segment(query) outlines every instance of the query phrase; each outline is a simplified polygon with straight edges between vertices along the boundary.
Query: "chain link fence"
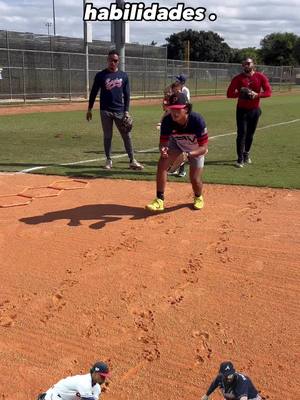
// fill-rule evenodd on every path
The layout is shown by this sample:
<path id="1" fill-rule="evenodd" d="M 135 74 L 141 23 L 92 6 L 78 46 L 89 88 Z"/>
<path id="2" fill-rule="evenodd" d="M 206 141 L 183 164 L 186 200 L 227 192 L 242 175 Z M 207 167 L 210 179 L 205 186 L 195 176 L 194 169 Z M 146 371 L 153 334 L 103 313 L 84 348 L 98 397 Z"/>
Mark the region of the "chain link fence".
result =
<path id="1" fill-rule="evenodd" d="M 51 44 L 51 38 L 42 36 L 39 47 L 53 46 L 58 51 L 12 48 L 11 45 L 27 47 L 37 46 L 37 34 L 33 39 L 15 38 L 7 43 L 7 31 L 0 31 L 0 100 L 10 101 L 19 100 L 60 99 L 73 100 L 86 97 L 86 57 L 82 49 L 82 40 L 65 38 L 61 39 L 55 38 L 55 42 Z M 242 70 L 240 64 L 211 63 L 199 62 L 188 62 L 166 59 L 166 48 L 159 48 L 158 57 L 152 57 L 155 51 L 153 46 L 140 46 L 141 48 L 126 45 L 126 71 L 129 75 L 132 97 L 161 97 L 165 87 L 175 80 L 175 76 L 183 72 L 188 78 L 187 84 L 193 96 L 206 95 L 224 95 L 231 78 Z M 274 91 L 283 91 L 290 90 L 300 76 L 299 69 L 286 66 L 264 66 L 260 65 L 256 68 L 268 76 Z M 106 67 L 107 50 L 112 47 L 110 42 L 98 42 L 103 55 L 93 54 L 88 55 L 89 67 L 89 84 L 91 88 L 96 72 Z M 69 48 L 73 49 L 73 52 L 62 51 Z M 131 56 L 132 53 L 137 54 L 143 54 L 143 56 Z"/>

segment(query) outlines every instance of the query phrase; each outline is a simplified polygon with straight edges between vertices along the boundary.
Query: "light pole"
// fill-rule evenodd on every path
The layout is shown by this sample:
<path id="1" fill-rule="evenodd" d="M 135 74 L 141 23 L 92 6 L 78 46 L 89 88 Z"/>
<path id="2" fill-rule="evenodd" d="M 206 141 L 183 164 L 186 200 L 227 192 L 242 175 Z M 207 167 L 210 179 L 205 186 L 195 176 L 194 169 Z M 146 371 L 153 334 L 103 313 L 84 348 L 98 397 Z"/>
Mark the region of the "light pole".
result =
<path id="1" fill-rule="evenodd" d="M 55 0 L 52 0 L 53 16 L 53 31 L 55 37 L 56 35 L 56 26 L 55 11 Z"/>
<path id="2" fill-rule="evenodd" d="M 50 34 L 50 28 L 52 25 L 52 23 L 50 22 L 48 22 L 44 25 L 47 27 L 48 31 L 48 37 Z"/>
<path id="3" fill-rule="evenodd" d="M 121 20 L 120 21 L 116 21 L 115 26 L 115 43 L 117 52 L 120 54 L 120 69 L 124 71 L 125 71 L 125 21 Z M 124 9 L 124 0 L 116 0 L 116 3 L 119 8 Z"/>
<path id="4" fill-rule="evenodd" d="M 84 38 L 85 58 L 86 63 L 85 67 L 86 77 L 85 76 L 86 90 L 86 97 L 88 100 L 89 96 L 89 56 L 88 41 L 87 22 L 85 21 L 83 21 L 83 28 Z M 86 0 L 83 0 L 83 16 L 85 11 L 85 6 Z"/>

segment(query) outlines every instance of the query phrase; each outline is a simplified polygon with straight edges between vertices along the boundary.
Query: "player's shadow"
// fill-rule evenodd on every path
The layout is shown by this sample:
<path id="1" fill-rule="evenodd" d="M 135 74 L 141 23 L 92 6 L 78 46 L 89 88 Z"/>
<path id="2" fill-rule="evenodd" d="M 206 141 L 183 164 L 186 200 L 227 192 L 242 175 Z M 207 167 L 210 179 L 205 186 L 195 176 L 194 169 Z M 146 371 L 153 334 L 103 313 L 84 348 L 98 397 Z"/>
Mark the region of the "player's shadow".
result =
<path id="1" fill-rule="evenodd" d="M 156 215 L 145 209 L 136 207 L 130 207 L 125 205 L 109 204 L 94 204 L 92 205 L 87 205 L 74 208 L 51 212 L 41 215 L 25 218 L 21 218 L 20 221 L 26 224 L 33 225 L 44 223 L 48 223 L 59 220 L 66 220 L 68 221 L 67 225 L 74 227 L 80 226 L 82 221 L 97 221 L 88 226 L 92 229 L 101 229 L 108 223 L 115 222 L 125 217 L 130 217 L 129 220 L 135 220 L 144 219 L 154 215 Z M 164 213 L 171 212 L 184 207 L 190 206 L 186 204 L 181 204 L 176 206 L 168 208 Z"/>

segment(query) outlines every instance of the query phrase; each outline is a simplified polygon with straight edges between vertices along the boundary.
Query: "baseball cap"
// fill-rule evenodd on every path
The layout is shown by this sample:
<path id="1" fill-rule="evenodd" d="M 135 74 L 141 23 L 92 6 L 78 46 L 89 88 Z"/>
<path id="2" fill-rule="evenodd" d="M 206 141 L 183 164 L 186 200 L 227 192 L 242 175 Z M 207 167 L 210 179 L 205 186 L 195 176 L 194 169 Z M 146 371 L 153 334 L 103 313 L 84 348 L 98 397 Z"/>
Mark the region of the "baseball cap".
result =
<path id="1" fill-rule="evenodd" d="M 183 93 L 177 93 L 171 95 L 168 101 L 168 109 L 182 109 L 186 107 L 189 103 L 187 96 Z"/>
<path id="2" fill-rule="evenodd" d="M 103 362 L 96 362 L 91 369 L 91 372 L 96 372 L 105 377 L 111 376 L 110 375 L 109 368 L 107 364 Z"/>
<path id="3" fill-rule="evenodd" d="M 220 373 L 225 377 L 229 375 L 231 375 L 235 373 L 235 369 L 231 361 L 225 361 L 220 364 L 219 373 Z"/>
<path id="4" fill-rule="evenodd" d="M 186 79 L 186 76 L 183 74 L 179 74 L 179 75 L 175 77 L 177 81 L 182 82 L 180 83 L 185 83 Z"/>

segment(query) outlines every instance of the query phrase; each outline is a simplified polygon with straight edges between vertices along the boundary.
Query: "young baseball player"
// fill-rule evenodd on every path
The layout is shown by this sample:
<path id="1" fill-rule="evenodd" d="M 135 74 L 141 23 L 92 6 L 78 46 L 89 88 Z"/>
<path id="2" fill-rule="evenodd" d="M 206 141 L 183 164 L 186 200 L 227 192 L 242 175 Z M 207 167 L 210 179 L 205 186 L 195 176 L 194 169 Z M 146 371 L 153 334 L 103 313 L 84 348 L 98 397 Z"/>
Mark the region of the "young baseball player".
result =
<path id="1" fill-rule="evenodd" d="M 189 102 L 191 102 L 190 95 L 190 91 L 188 87 L 186 85 L 186 76 L 183 74 L 178 74 L 180 75 L 176 76 L 176 83 L 180 85 L 180 91 L 185 94 L 188 99 Z M 177 174 L 178 177 L 184 177 L 186 176 L 185 167 L 185 162 L 183 162 L 178 169 Z"/>
<path id="2" fill-rule="evenodd" d="M 101 390 L 101 386 L 105 381 L 105 380 L 110 374 L 108 365 L 103 362 L 96 362 L 90 370 L 89 374 L 82 375 L 70 376 L 59 381 L 44 393 L 40 394 L 36 400 L 76 400 L 80 399 L 83 400 L 97 400 L 100 398 Z"/>
<path id="3" fill-rule="evenodd" d="M 236 371 L 231 361 L 225 361 L 220 364 L 219 373 L 212 383 L 204 396 L 202 396 L 201 400 L 209 400 L 209 396 L 218 388 L 220 389 L 225 400 L 262 400 L 257 390 L 253 384 L 249 377 L 237 372 Z"/>
<path id="4" fill-rule="evenodd" d="M 175 82 L 170 85 L 170 86 L 165 89 L 164 94 L 163 105 L 162 105 L 164 113 L 161 119 L 161 121 L 162 121 L 165 116 L 171 113 L 168 107 L 170 96 L 173 94 L 177 94 L 182 92 L 182 84 L 178 81 Z M 168 175 L 171 175 L 179 177 L 186 177 L 185 166 L 186 159 L 184 162 L 184 158 L 183 156 L 181 163 L 179 158 L 171 165 L 170 166 L 168 170 Z M 161 124 L 161 122 L 157 125 L 157 129 L 160 130 Z"/>
<path id="5" fill-rule="evenodd" d="M 180 75 L 176 76 L 176 82 L 178 82 L 181 86 L 181 92 L 185 94 L 190 102 L 190 91 L 186 85 L 186 79 L 187 79 L 185 75 L 183 74 L 178 74 Z"/>
<path id="6" fill-rule="evenodd" d="M 185 154 L 190 164 L 190 178 L 194 193 L 194 201 L 193 205 L 194 209 L 199 210 L 203 208 L 204 204 L 202 193 L 202 175 L 204 164 L 204 156 L 207 152 L 208 140 L 208 136 L 205 122 L 201 115 L 191 111 L 191 105 L 184 93 L 181 93 L 171 95 L 168 106 L 170 113 L 164 117 L 161 127 L 160 136 L 160 149 L 161 155 L 158 163 L 156 185 L 156 197 L 151 203 L 146 206 L 147 209 L 154 212 L 159 212 L 164 210 L 164 195 L 167 179 L 167 173 L 168 169 L 180 155 Z"/>

